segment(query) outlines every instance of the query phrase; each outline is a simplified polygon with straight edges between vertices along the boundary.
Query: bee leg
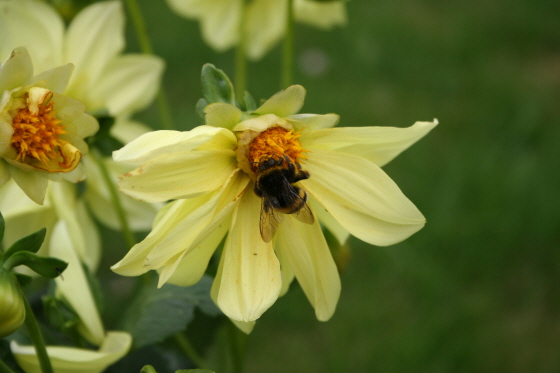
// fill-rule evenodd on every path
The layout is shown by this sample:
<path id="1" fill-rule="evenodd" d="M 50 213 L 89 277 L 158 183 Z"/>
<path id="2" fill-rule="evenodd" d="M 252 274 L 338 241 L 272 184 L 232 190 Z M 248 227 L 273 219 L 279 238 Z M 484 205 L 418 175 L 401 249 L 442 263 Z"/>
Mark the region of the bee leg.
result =
<path id="1" fill-rule="evenodd" d="M 292 173 L 294 172 L 294 167 L 293 163 L 289 157 L 288 155 L 284 155 L 284 158 L 288 166 L 289 172 Z"/>

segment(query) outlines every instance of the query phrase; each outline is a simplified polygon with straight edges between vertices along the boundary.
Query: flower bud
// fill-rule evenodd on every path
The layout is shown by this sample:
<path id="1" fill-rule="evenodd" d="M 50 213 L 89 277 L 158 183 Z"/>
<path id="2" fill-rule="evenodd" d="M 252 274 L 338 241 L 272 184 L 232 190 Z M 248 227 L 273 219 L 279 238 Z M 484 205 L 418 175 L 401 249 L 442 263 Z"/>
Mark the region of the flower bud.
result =
<path id="1" fill-rule="evenodd" d="M 0 267 L 0 338 L 6 337 L 14 332 L 21 327 L 25 320 L 26 312 L 22 292 L 16 277 L 14 274 Z"/>

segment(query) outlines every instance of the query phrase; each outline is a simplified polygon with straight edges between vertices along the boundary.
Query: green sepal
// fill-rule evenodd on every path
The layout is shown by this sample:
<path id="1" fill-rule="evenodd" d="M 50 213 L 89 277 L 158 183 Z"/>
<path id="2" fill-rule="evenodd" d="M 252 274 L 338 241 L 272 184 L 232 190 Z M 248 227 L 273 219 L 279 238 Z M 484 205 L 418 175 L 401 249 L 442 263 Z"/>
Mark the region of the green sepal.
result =
<path id="1" fill-rule="evenodd" d="M 56 278 L 67 268 L 68 264 L 60 259 L 51 257 L 42 257 L 28 251 L 19 251 L 10 256 L 4 263 L 4 268 L 10 270 L 15 267 L 20 265 L 24 265 L 40 275 L 47 278 Z"/>
<path id="2" fill-rule="evenodd" d="M 0 212 L 0 242 L 2 241 L 4 237 L 5 227 L 5 221 L 2 214 Z M 1 252 L 0 255 L 1 257 Z"/>
<path id="3" fill-rule="evenodd" d="M 257 106 L 255 101 L 253 97 L 249 92 L 245 91 L 244 98 L 245 107 L 246 111 L 251 112 L 257 109 Z"/>
<path id="4" fill-rule="evenodd" d="M 93 147 L 97 149 L 105 156 L 111 157 L 113 151 L 117 150 L 123 147 L 125 145 L 123 143 L 112 136 L 110 132 L 112 127 L 115 123 L 115 118 L 107 116 L 102 117 L 98 117 L 97 119 L 99 123 L 99 129 L 97 133 L 93 136 L 88 139 L 88 143 Z"/>
<path id="5" fill-rule="evenodd" d="M 27 275 L 15 272 L 14 273 L 21 287 L 24 288 L 29 285 L 32 281 L 32 277 Z"/>
<path id="6" fill-rule="evenodd" d="M 223 71 L 218 69 L 213 64 L 205 64 L 202 69 L 201 78 L 202 92 L 204 97 L 208 103 L 222 102 L 234 105 L 235 103 L 235 96 L 233 86 L 227 75 Z"/>
<path id="7" fill-rule="evenodd" d="M 64 333 L 73 334 L 78 330 L 76 329 L 80 322 L 80 318 L 67 303 L 53 296 L 44 296 L 42 298 L 44 314 L 52 327 Z"/>
<path id="8" fill-rule="evenodd" d="M 13 255 L 18 252 L 22 252 L 23 251 L 36 253 L 40 248 L 44 240 L 46 233 L 46 228 L 43 228 L 27 236 L 22 238 L 16 242 L 5 252 L 4 257 L 5 262 Z"/>
<path id="9" fill-rule="evenodd" d="M 140 373 L 157 373 L 157 371 L 150 365 L 146 365 L 141 369 Z"/>
<path id="10" fill-rule="evenodd" d="M 201 123 L 201 124 L 205 124 L 205 115 L 204 109 L 208 104 L 208 102 L 203 98 L 202 98 L 198 100 L 195 110 L 197 117 Z"/>

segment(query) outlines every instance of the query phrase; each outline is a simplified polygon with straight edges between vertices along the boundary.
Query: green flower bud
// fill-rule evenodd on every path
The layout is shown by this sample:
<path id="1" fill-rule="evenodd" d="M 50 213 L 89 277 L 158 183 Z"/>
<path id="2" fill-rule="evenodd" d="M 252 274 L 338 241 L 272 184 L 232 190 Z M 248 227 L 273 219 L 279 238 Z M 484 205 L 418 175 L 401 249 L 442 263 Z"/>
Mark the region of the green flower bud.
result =
<path id="1" fill-rule="evenodd" d="M 22 291 L 15 275 L 1 267 L 0 268 L 0 338 L 6 337 L 14 332 L 21 327 L 25 320 L 26 313 Z"/>

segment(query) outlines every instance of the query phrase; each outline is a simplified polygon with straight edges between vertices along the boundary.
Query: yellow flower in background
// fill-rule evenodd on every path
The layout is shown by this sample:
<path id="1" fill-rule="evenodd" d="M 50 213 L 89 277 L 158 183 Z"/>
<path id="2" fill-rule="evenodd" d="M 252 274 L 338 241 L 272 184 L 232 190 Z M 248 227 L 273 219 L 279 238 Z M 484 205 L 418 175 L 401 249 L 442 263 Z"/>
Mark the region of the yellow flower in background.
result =
<path id="1" fill-rule="evenodd" d="M 217 51 L 222 52 L 238 44 L 244 32 L 246 39 L 246 52 L 248 57 L 253 60 L 257 60 L 263 57 L 283 36 L 285 32 L 287 13 L 287 0 L 253 0 L 244 5 L 245 0 L 167 0 L 170 7 L 180 15 L 188 18 L 200 20 L 202 36 L 205 42 Z M 309 0 L 294 0 L 294 17 L 296 21 L 324 29 L 328 29 L 346 24 L 346 9 L 343 1 L 318 2 Z"/>
<path id="2" fill-rule="evenodd" d="M 94 134 L 98 129 L 97 121 L 91 116 L 84 113 L 85 109 L 84 105 L 78 101 L 61 94 L 64 90 L 72 73 L 73 65 L 69 64 L 44 71 L 34 76 L 32 63 L 27 49 L 20 47 L 14 49 L 9 58 L 0 68 L 0 153 L 2 160 L 0 164 L 0 187 L 13 178 L 20 188 L 36 203 L 42 205 L 49 180 L 78 182 L 86 177 L 79 160 L 88 152 L 88 147 L 83 138 Z"/>
<path id="3" fill-rule="evenodd" d="M 380 168 L 431 130 L 436 122 L 418 122 L 408 128 L 376 127 L 332 128 L 338 121 L 338 115 L 297 114 L 303 105 L 305 90 L 300 86 L 292 86 L 272 97 L 253 112 L 245 113 L 228 103 L 213 103 L 205 108 L 206 124 L 187 132 L 157 131 L 143 135 L 114 154 L 115 160 L 136 165 L 136 169 L 122 176 L 119 186 L 121 191 L 135 198 L 151 202 L 176 199 L 160 210 L 151 233 L 111 269 L 124 276 L 138 276 L 150 270 L 158 270 L 160 286 L 167 282 L 185 286 L 194 284 L 201 278 L 218 244 L 227 236 L 211 295 L 223 312 L 248 333 L 254 323 L 286 290 L 295 276 L 321 321 L 327 320 L 334 314 L 340 291 L 339 275 L 322 232 L 321 223 L 342 242 L 351 234 L 371 244 L 390 245 L 406 239 L 425 225 L 425 218 Z"/>
<path id="4" fill-rule="evenodd" d="M 147 107 L 153 100 L 158 90 L 164 66 L 163 60 L 155 56 L 122 53 L 125 45 L 124 32 L 125 18 L 121 3 L 117 1 L 100 2 L 84 8 L 73 20 L 66 30 L 62 17 L 50 6 L 41 2 L 24 0 L 12 1 L 0 1 L 0 58 L 4 57 L 7 48 L 14 48 L 21 45 L 27 46 L 36 71 L 43 71 L 64 63 L 71 63 L 76 67 L 64 94 L 84 103 L 88 112 L 97 116 L 110 116 L 115 118 L 115 123 L 111 128 L 112 135 L 124 144 L 151 129 L 129 118 L 132 114 Z M 98 166 L 87 155 L 83 160 L 88 183 L 84 196 L 92 212 L 99 221 L 115 230 L 120 228 L 108 191 L 101 178 Z M 131 229 L 148 230 L 157 210 L 154 206 L 122 196 L 122 202 L 130 218 Z M 118 175 L 129 170 L 123 165 L 118 165 L 109 158 L 103 159 L 116 183 Z M 29 32 L 21 32 L 22 25 L 26 27 Z"/>

